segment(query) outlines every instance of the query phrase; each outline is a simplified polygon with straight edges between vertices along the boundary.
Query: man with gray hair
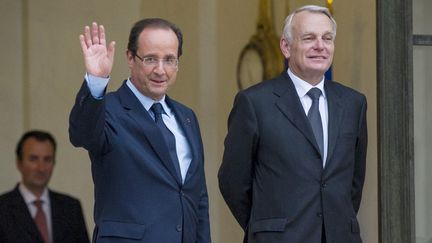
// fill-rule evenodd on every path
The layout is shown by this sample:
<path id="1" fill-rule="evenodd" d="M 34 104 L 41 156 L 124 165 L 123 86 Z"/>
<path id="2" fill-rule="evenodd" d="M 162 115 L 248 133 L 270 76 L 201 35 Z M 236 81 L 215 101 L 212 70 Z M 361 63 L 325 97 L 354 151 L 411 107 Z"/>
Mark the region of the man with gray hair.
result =
<path id="1" fill-rule="evenodd" d="M 288 60 L 288 69 L 279 76 L 251 87 L 238 93 L 228 120 L 228 133 L 226 137 L 223 161 L 218 174 L 220 190 L 232 213 L 245 232 L 245 242 L 254 243 L 282 242 L 299 243 L 362 243 L 357 216 L 360 204 L 365 175 L 367 140 L 366 111 L 367 105 L 365 96 L 354 90 L 336 82 L 325 79 L 324 74 L 332 64 L 336 31 L 336 23 L 327 8 L 309 5 L 296 10 L 286 18 L 283 36 L 280 41 L 280 47 L 283 54 Z"/>

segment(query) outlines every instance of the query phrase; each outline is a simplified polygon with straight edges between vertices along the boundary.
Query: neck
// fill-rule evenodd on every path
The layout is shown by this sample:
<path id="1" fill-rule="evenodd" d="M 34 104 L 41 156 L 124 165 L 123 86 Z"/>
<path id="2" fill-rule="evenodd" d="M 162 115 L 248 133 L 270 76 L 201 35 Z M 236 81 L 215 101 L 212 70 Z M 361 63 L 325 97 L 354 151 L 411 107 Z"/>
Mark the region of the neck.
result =
<path id="1" fill-rule="evenodd" d="M 291 74 L 293 74 L 302 80 L 308 83 L 313 86 L 315 86 L 320 83 L 323 78 L 324 75 L 323 74 L 317 75 L 304 75 L 300 74 L 294 70 L 292 69 L 289 70 L 293 73 Z"/>
<path id="2" fill-rule="evenodd" d="M 45 189 L 45 187 L 42 188 L 38 187 L 33 187 L 23 184 L 33 195 L 39 199 L 42 195 Z"/>
<path id="3" fill-rule="evenodd" d="M 320 76 L 307 76 L 309 75 L 303 76 L 295 74 L 297 75 L 297 76 L 308 83 L 313 86 L 315 86 L 319 83 L 320 83 L 323 77 L 322 75 Z"/>

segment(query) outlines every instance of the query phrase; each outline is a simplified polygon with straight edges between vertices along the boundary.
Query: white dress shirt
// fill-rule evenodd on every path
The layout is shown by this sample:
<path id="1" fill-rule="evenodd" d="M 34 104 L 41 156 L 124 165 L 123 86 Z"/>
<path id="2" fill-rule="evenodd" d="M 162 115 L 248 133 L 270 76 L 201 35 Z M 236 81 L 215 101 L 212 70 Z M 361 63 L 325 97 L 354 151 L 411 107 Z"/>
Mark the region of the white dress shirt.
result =
<path id="1" fill-rule="evenodd" d="M 312 104 L 312 99 L 306 94 L 310 89 L 315 87 L 320 89 L 322 93 L 319 100 L 319 110 L 321 118 L 323 129 L 324 149 L 323 162 L 323 167 L 325 167 L 327 157 L 328 147 L 328 107 L 326 94 L 324 88 L 324 75 L 320 82 L 315 86 L 313 86 L 307 82 L 301 79 L 297 76 L 288 68 L 288 74 L 291 79 L 292 80 L 306 115 L 308 112 Z"/>

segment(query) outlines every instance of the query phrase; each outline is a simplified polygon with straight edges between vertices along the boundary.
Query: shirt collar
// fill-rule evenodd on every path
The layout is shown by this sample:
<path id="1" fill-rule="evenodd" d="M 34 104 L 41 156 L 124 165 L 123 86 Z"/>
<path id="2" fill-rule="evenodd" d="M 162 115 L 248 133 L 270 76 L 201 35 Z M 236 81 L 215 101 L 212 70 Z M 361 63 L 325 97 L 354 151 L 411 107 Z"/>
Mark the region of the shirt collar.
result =
<path id="1" fill-rule="evenodd" d="M 324 98 L 326 98 L 326 96 L 324 88 L 324 75 L 321 81 L 316 85 L 314 86 L 303 80 L 297 76 L 288 68 L 288 74 L 292 81 L 300 98 L 303 98 L 311 88 L 315 87 L 320 89 Z"/>
<path id="2" fill-rule="evenodd" d="M 45 188 L 40 198 L 37 198 L 21 181 L 18 188 L 25 201 L 27 205 L 30 204 L 31 204 L 38 199 L 43 201 L 43 202 L 48 204 L 49 203 L 49 199 L 48 190 L 49 189 Z"/>
<path id="3" fill-rule="evenodd" d="M 130 80 L 130 78 L 128 78 L 128 79 L 126 82 L 127 85 L 147 111 L 149 111 L 153 104 L 156 103 L 160 103 L 162 106 L 165 112 L 169 117 L 171 113 L 170 110 L 165 100 L 166 95 L 164 95 L 162 99 L 157 101 L 150 98 L 144 95 L 140 92 Z"/>

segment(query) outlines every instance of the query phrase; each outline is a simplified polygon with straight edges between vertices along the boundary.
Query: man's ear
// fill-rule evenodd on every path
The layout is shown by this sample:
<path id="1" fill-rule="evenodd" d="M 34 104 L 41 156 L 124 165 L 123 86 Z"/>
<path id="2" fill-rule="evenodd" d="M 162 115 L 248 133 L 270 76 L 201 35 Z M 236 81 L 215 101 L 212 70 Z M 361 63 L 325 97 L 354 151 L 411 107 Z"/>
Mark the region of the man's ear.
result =
<path id="1" fill-rule="evenodd" d="M 290 49 L 289 44 L 285 38 L 283 36 L 280 40 L 280 48 L 285 58 L 288 59 L 290 56 Z"/>
<path id="2" fill-rule="evenodd" d="M 134 59 L 135 57 L 130 50 L 126 50 L 126 54 L 128 66 L 131 67 L 132 67 L 132 64 L 133 66 L 135 60 Z"/>
<path id="3" fill-rule="evenodd" d="M 16 159 L 16 168 L 19 169 L 17 170 L 21 172 L 21 169 L 22 161 L 18 159 Z"/>

